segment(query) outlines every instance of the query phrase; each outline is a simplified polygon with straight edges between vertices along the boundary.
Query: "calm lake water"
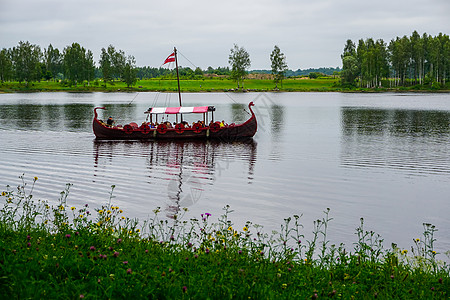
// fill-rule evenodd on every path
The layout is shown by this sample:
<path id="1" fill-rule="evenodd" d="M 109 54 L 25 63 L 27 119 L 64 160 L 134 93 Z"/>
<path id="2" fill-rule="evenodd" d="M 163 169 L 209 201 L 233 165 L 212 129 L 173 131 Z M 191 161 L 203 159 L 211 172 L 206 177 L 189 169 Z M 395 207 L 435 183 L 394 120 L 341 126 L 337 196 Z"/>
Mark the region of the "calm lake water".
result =
<path id="1" fill-rule="evenodd" d="M 184 106 L 216 105 L 216 119 L 237 123 L 250 117 L 245 110 L 249 101 L 254 101 L 258 124 L 258 132 L 252 141 L 241 143 L 187 142 L 100 142 L 95 140 L 91 127 L 94 106 L 107 106 L 103 119 L 111 115 L 120 123 L 145 120 L 144 110 L 153 106 L 177 106 L 177 95 L 152 93 L 38 93 L 34 94 L 0 94 L 0 164 L 0 189 L 20 184 L 18 176 L 23 174 L 30 185 L 34 176 L 38 177 L 33 197 L 56 203 L 67 182 L 72 184 L 68 201 L 69 205 L 79 207 L 87 203 L 94 208 L 108 202 L 111 185 L 115 186 L 113 203 L 121 207 L 128 216 L 146 220 L 156 207 L 161 207 L 165 215 L 171 216 L 181 207 L 189 207 L 186 219 L 208 212 L 217 218 L 228 203 L 234 211 L 231 218 L 240 229 L 247 220 L 263 225 L 267 233 L 279 229 L 284 218 L 301 213 L 305 236 L 310 237 L 314 220 L 324 217 L 323 211 L 330 207 L 329 239 L 334 243 L 344 242 L 350 249 L 357 240 L 355 233 L 361 217 L 365 219 L 365 229 L 379 233 L 385 240 L 385 247 L 390 247 L 391 241 L 409 250 L 415 238 L 422 238 L 423 222 L 435 224 L 438 229 L 436 248 L 441 253 L 450 249 L 450 94 L 354 94 L 332 93 L 250 93 L 242 94 L 212 93 L 183 95 Z"/>

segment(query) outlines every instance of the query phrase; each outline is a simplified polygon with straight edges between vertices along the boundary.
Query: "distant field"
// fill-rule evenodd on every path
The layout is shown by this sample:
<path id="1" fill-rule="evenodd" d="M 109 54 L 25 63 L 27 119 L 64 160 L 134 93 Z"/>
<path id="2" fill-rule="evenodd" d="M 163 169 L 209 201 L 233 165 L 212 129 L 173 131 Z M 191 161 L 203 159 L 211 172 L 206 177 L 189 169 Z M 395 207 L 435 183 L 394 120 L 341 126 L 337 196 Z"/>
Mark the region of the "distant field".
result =
<path id="1" fill-rule="evenodd" d="M 118 81 L 109 84 L 105 87 L 101 81 L 96 81 L 88 85 L 87 83 L 74 86 L 64 85 L 58 82 L 50 82 L 44 81 L 31 83 L 28 87 L 23 83 L 13 82 L 0 83 L 0 92 L 6 93 L 15 92 L 43 92 L 56 91 L 79 92 L 121 92 L 150 91 L 173 92 L 177 91 L 177 83 L 176 79 L 149 79 L 145 80 L 139 80 L 132 88 L 127 88 L 125 83 Z M 338 92 L 342 91 L 359 92 L 408 91 L 417 91 L 428 92 L 441 91 L 448 92 L 450 89 L 450 83 L 447 83 L 445 87 L 438 90 L 425 86 L 415 86 L 392 88 L 381 88 L 377 89 L 369 88 L 357 88 L 347 89 L 339 86 L 339 78 L 331 78 L 303 79 L 287 79 L 283 80 L 283 84 L 278 86 L 278 91 L 295 92 L 322 92 L 331 91 Z M 235 82 L 228 79 L 207 78 L 198 80 L 180 80 L 180 84 L 182 92 L 203 92 L 232 91 L 237 90 L 237 86 Z M 272 80 L 258 79 L 248 79 L 244 81 L 244 91 L 271 91 L 275 90 L 275 85 Z M 387 85 L 390 81 L 386 81 Z"/>
<path id="2" fill-rule="evenodd" d="M 12 82 L 7 82 L 0 84 L 0 91 L 5 92 L 47 91 L 110 91 L 108 92 L 118 91 L 177 91 L 177 81 L 166 79 L 149 79 L 139 81 L 131 88 L 127 88 L 125 83 L 117 81 L 104 87 L 102 82 L 95 84 L 95 83 L 73 86 L 64 86 L 58 82 L 46 82 L 48 81 L 34 82 L 28 88 L 24 83 Z M 336 91 L 341 90 L 333 86 L 338 83 L 338 79 L 285 79 L 282 84 L 278 86 L 279 90 L 288 91 Z M 200 92 L 227 91 L 236 89 L 237 85 L 234 81 L 226 79 L 205 79 L 201 80 L 180 80 L 180 84 L 182 92 Z M 244 89 L 252 91 L 267 91 L 275 89 L 275 83 L 271 80 L 248 79 L 244 81 Z"/>

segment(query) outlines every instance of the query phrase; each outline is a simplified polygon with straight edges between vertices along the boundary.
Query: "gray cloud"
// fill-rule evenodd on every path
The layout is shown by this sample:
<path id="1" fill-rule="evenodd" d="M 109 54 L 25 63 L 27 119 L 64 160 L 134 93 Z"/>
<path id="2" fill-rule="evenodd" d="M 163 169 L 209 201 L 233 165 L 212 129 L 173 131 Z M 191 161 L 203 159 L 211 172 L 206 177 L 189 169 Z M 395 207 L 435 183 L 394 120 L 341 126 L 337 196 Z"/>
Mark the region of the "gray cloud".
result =
<path id="1" fill-rule="evenodd" d="M 286 55 L 290 69 L 341 65 L 340 56 L 346 40 L 351 39 L 356 42 L 361 38 L 383 38 L 386 42 L 398 36 L 409 35 L 414 31 L 436 35 L 440 32 L 449 34 L 450 24 L 450 1 L 444 0 L 417 1 L 405 0 L 378 1 L 336 0 L 281 0 L 277 1 L 263 0 L 230 0 L 226 1 L 208 0 L 178 1 L 174 0 L 156 1 L 130 0 L 126 1 L 84 0 L 73 1 L 39 0 L 0 0 L 0 48 L 12 48 L 22 39 L 46 48 L 50 43 L 61 50 L 73 42 L 78 42 L 84 47 L 93 51 L 97 59 L 102 48 L 111 44 L 136 58 L 138 65 L 160 66 L 163 60 L 175 46 L 197 66 L 202 68 L 228 65 L 228 55 L 234 43 L 245 47 L 250 54 L 253 69 L 270 69 L 269 55 L 276 43 Z M 183 65 L 190 65 L 187 61 L 180 60 Z"/>

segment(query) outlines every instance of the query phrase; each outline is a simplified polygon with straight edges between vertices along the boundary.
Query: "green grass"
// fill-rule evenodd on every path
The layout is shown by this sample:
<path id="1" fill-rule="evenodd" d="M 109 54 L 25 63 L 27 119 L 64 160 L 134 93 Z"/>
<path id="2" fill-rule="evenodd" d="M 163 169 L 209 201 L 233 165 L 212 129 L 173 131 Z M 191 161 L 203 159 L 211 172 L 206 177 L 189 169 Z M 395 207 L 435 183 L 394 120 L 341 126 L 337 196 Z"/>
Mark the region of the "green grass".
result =
<path id="1" fill-rule="evenodd" d="M 177 92 L 177 83 L 176 79 L 148 79 L 138 81 L 133 87 L 128 88 L 125 83 L 118 81 L 108 83 L 105 88 L 103 82 L 99 81 L 72 86 L 58 82 L 48 81 L 34 82 L 27 86 L 25 83 L 11 82 L 0 83 L 0 92 L 8 93 L 11 92 L 43 92 L 47 91 L 51 92 L 55 91 L 78 92 L 127 92 L 144 91 Z M 448 92 L 450 89 L 450 82 L 440 89 L 434 89 L 430 87 L 418 85 L 405 87 L 387 88 L 361 88 L 357 87 L 350 89 L 339 86 L 339 78 L 325 77 L 314 79 L 293 79 L 291 78 L 283 80 L 283 85 L 279 84 L 276 90 L 273 80 L 253 79 L 246 79 L 244 82 L 244 91 L 253 91 L 257 92 L 270 91 L 303 92 L 362 92 L 409 91 L 436 92 L 441 91 Z M 237 91 L 237 87 L 234 81 L 224 78 L 204 78 L 206 79 L 192 80 L 182 79 L 180 82 L 182 92 L 210 92 Z"/>
<path id="2" fill-rule="evenodd" d="M 143 222 L 127 218 L 121 209 L 111 203 L 113 189 L 107 205 L 94 209 L 82 204 L 77 208 L 68 204 L 69 186 L 62 192 L 57 205 L 52 207 L 47 202 L 33 199 L 32 194 L 37 178 L 28 187 L 22 176 L 23 183 L 16 188 L 7 187 L 0 199 L 3 204 L 0 214 L 0 295 L 6 299 L 149 299 L 308 299 L 325 298 L 338 299 L 448 299 L 450 292 L 449 266 L 437 261 L 433 248 L 435 227 L 426 223 L 422 240 L 416 238 L 414 254 L 398 249 L 384 249 L 380 236 L 363 229 L 363 219 L 356 231 L 358 239 L 352 252 L 348 252 L 341 246 L 329 245 L 326 234 L 331 218 L 327 209 L 322 219 L 314 222 L 313 240 L 305 241 L 302 232 L 301 215 L 285 219 L 279 231 L 269 235 L 258 225 L 248 222 L 241 228 L 236 228 L 230 218 L 232 211 L 226 206 L 221 216 L 213 216 L 206 212 L 197 219 L 183 220 L 184 209 L 173 220 L 160 217 L 160 208 L 155 209 L 153 217 Z"/>
<path id="3" fill-rule="evenodd" d="M 80 92 L 93 92 L 98 91 L 102 92 L 131 91 L 152 91 L 173 92 L 177 91 L 177 81 L 174 79 L 150 79 L 138 81 L 132 88 L 127 88 L 125 83 L 117 81 L 109 84 L 105 87 L 102 82 L 92 83 L 89 85 L 85 84 L 74 86 L 64 85 L 58 82 L 49 81 L 33 82 L 28 87 L 25 83 L 11 82 L 0 83 L 0 92 L 34 92 L 57 91 Z M 328 78 L 330 79 L 285 79 L 282 86 L 279 84 L 279 91 L 341 91 L 342 89 L 336 86 L 338 79 Z M 182 92 L 207 92 L 228 91 L 237 90 L 236 82 L 228 79 L 204 79 L 202 80 L 181 80 L 180 84 Z M 244 81 L 244 91 L 273 91 L 276 85 L 270 80 L 248 79 Z"/>

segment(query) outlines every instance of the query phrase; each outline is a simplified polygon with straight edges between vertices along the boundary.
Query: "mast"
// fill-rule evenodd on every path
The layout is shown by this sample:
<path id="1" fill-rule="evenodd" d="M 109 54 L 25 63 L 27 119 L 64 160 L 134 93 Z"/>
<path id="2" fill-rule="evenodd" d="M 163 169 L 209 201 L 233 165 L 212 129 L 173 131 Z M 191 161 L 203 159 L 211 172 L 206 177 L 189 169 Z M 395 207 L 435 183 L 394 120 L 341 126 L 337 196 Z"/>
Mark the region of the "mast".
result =
<path id="1" fill-rule="evenodd" d="M 178 87 L 179 101 L 180 107 L 182 106 L 181 97 L 180 85 L 179 74 L 178 67 L 177 56 L 177 52 L 176 47 L 174 47 L 174 51 L 175 59 L 176 69 L 177 77 Z"/>

